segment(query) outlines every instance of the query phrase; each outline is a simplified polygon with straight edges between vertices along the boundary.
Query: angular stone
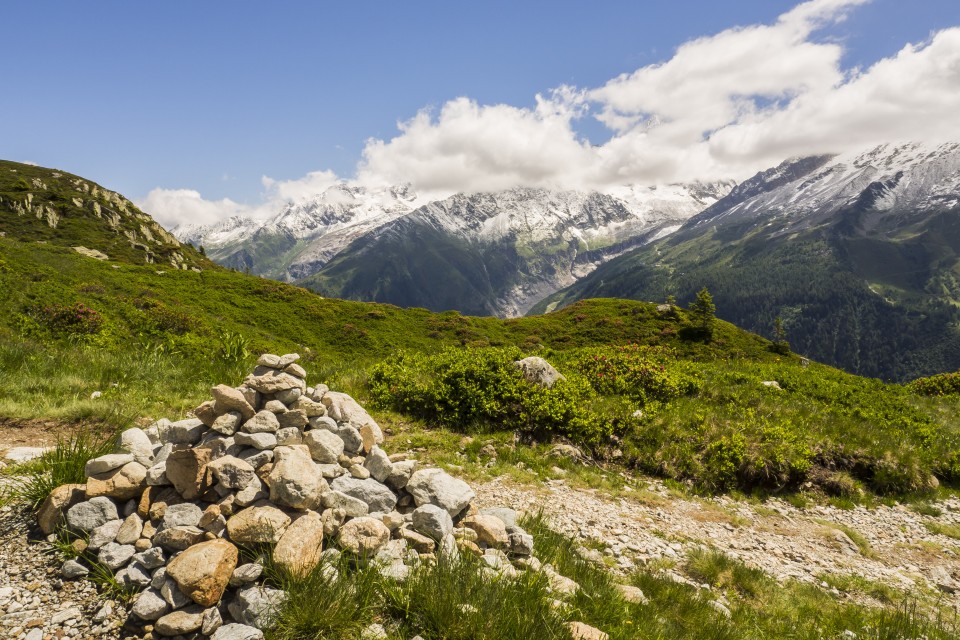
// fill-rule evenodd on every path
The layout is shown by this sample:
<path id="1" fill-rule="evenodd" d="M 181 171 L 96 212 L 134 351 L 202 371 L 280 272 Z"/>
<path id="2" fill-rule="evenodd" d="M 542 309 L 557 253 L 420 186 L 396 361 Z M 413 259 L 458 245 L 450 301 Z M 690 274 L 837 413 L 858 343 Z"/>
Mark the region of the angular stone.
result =
<path id="1" fill-rule="evenodd" d="M 451 516 L 444 508 L 430 504 L 426 504 L 419 507 L 413 511 L 412 516 L 411 528 L 416 531 L 436 541 L 441 540 L 453 531 L 453 524 Z"/>
<path id="2" fill-rule="evenodd" d="M 359 433 L 361 437 L 362 444 L 362 448 L 365 453 L 369 453 L 373 447 L 382 442 L 384 438 L 382 432 L 376 423 L 369 424 L 365 424 L 359 428 Z"/>
<path id="3" fill-rule="evenodd" d="M 122 524 L 122 520 L 116 519 L 107 522 L 94 529 L 90 534 L 88 542 L 88 549 L 92 551 L 97 551 L 108 543 L 115 542 L 117 534 Z"/>
<path id="4" fill-rule="evenodd" d="M 632 585 L 616 584 L 618 590 L 624 599 L 626 601 L 632 604 L 647 604 L 649 601 L 641 589 Z"/>
<path id="5" fill-rule="evenodd" d="M 138 553 L 133 556 L 133 560 L 148 569 L 155 569 L 165 565 L 166 559 L 162 549 L 158 547 L 152 547 Z"/>
<path id="6" fill-rule="evenodd" d="M 238 548 L 226 540 L 217 539 L 199 543 L 188 548 L 171 560 L 167 566 L 167 575 L 174 579 L 182 592 L 188 596 L 197 604 L 208 607 L 218 603 L 238 562 Z"/>
<path id="7" fill-rule="evenodd" d="M 203 621 L 201 627 L 201 633 L 208 636 L 213 634 L 218 629 L 222 626 L 223 622 L 220 612 L 216 607 L 207 608 L 203 613 Z"/>
<path id="8" fill-rule="evenodd" d="M 273 466 L 268 479 L 270 490 L 270 498 L 274 503 L 291 507 L 295 509 L 315 509 L 319 504 L 321 494 L 328 490 L 327 484 L 313 462 L 307 447 L 302 444 L 289 447 L 277 447 L 274 451 L 275 456 Z"/>
<path id="9" fill-rule="evenodd" d="M 160 442 L 164 444 L 169 443 L 173 444 L 192 445 L 197 443 L 202 435 L 205 427 L 204 423 L 198 418 L 193 418 L 170 423 L 159 426 L 159 434 Z"/>
<path id="10" fill-rule="evenodd" d="M 140 538 L 143 528 L 143 521 L 137 513 L 132 513 L 124 520 L 119 528 L 115 538 L 118 543 L 123 544 L 133 544 Z"/>
<path id="11" fill-rule="evenodd" d="M 325 508 L 332 509 L 342 509 L 347 517 L 358 517 L 368 515 L 369 511 L 369 506 L 362 500 L 337 491 L 332 490 L 323 494 L 322 499 L 322 503 Z"/>
<path id="12" fill-rule="evenodd" d="M 205 426 L 212 427 L 218 415 L 214 408 L 214 401 L 210 400 L 211 401 L 206 401 L 193 410 L 193 415 L 202 422 Z"/>
<path id="13" fill-rule="evenodd" d="M 198 526 L 203 513 L 199 506 L 190 502 L 167 506 L 162 520 L 164 528 L 181 527 L 194 527 Z"/>
<path id="14" fill-rule="evenodd" d="M 304 368 L 299 365 L 294 363 L 291 363 L 284 367 L 283 368 L 284 372 L 285 372 L 300 378 L 305 378 L 307 374 Z"/>
<path id="15" fill-rule="evenodd" d="M 240 431 L 235 434 L 236 443 L 240 445 L 252 447 L 260 450 L 271 449 L 277 447 L 277 438 L 275 433 L 265 432 L 261 432 L 253 434 Z"/>
<path id="16" fill-rule="evenodd" d="M 393 464 L 386 453 L 378 446 L 374 445 L 370 450 L 365 460 L 364 465 L 372 477 L 379 482 L 384 483 L 391 474 Z"/>
<path id="17" fill-rule="evenodd" d="M 352 463 L 348 470 L 351 476 L 355 478 L 363 480 L 371 477 L 370 471 L 362 465 L 357 463 Z"/>
<path id="18" fill-rule="evenodd" d="M 257 361 L 257 366 L 261 366 L 274 369 L 281 369 L 280 360 L 280 356 L 267 353 L 269 354 L 262 354 Z"/>
<path id="19" fill-rule="evenodd" d="M 280 428 L 276 433 L 278 444 L 278 446 L 284 446 L 299 445 L 303 443 L 303 435 L 301 430 L 296 427 Z"/>
<path id="20" fill-rule="evenodd" d="M 230 539 L 237 544 L 265 542 L 276 544 L 291 521 L 291 517 L 273 505 L 265 504 L 259 504 L 242 510 L 227 520 L 227 529 Z"/>
<path id="21" fill-rule="evenodd" d="M 247 400 L 241 391 L 226 385 L 220 384 L 212 388 L 211 392 L 214 398 L 214 409 L 219 416 L 231 411 L 235 411 L 239 413 L 243 420 L 247 420 L 254 416 L 255 410 Z"/>
<path id="22" fill-rule="evenodd" d="M 181 591 L 175 580 L 166 575 L 165 567 L 162 571 L 158 571 L 157 575 L 162 574 L 162 583 L 160 587 L 160 592 L 164 599 L 170 604 L 173 609 L 178 609 L 186 606 L 191 603 L 191 599 Z"/>
<path id="23" fill-rule="evenodd" d="M 351 423 L 357 430 L 366 425 L 371 425 L 376 428 L 376 432 L 380 432 L 379 438 L 374 444 L 382 443 L 383 438 L 382 433 L 376 423 L 367 411 L 351 397 L 345 393 L 333 392 L 328 392 L 322 397 L 322 402 L 327 409 L 327 414 L 339 423 Z"/>
<path id="24" fill-rule="evenodd" d="M 266 433 L 275 434 L 280 427 L 277 415 L 269 411 L 263 410 L 254 415 L 241 426 L 242 431 L 249 434 Z"/>
<path id="25" fill-rule="evenodd" d="M 181 551 L 186 549 L 205 540 L 206 538 L 205 532 L 196 527 L 190 526 L 184 527 L 174 527 L 161 529 L 152 538 L 153 544 L 169 551 Z"/>
<path id="26" fill-rule="evenodd" d="M 151 575 L 145 567 L 132 561 L 128 566 L 122 569 L 115 574 L 115 578 L 117 582 L 126 587 L 142 588 L 151 584 Z"/>
<path id="27" fill-rule="evenodd" d="M 41 505 L 37 514 L 38 524 L 42 532 L 46 535 L 53 533 L 59 525 L 65 521 L 65 515 L 68 509 L 81 502 L 85 499 L 85 484 L 67 484 L 54 488 Z"/>
<path id="28" fill-rule="evenodd" d="M 290 410 L 277 416 L 278 421 L 281 429 L 294 428 L 301 430 L 308 424 L 308 419 L 305 411 L 299 410 Z"/>
<path id="29" fill-rule="evenodd" d="M 263 565 L 257 562 L 252 562 L 237 567 L 230 578 L 229 585 L 233 587 L 240 587 L 254 582 L 263 574 Z"/>
<path id="30" fill-rule="evenodd" d="M 67 510 L 66 517 L 67 523 L 70 529 L 79 532 L 89 532 L 110 520 L 117 520 L 119 517 L 115 503 L 107 497 L 101 496 L 75 504 Z"/>
<path id="31" fill-rule="evenodd" d="M 279 392 L 294 388 L 301 389 L 305 389 L 305 383 L 302 379 L 286 373 L 274 370 L 267 370 L 258 375 L 252 375 L 247 377 L 244 382 L 245 385 L 263 394 L 275 394 Z"/>
<path id="32" fill-rule="evenodd" d="M 513 554 L 520 556 L 530 556 L 533 552 L 533 546 L 534 542 L 533 537 L 521 528 L 517 526 L 507 526 L 506 529 L 509 539 L 509 551 Z"/>
<path id="33" fill-rule="evenodd" d="M 473 530 L 477 533 L 477 539 L 480 544 L 499 549 L 505 549 L 510 547 L 510 539 L 503 521 L 492 515 L 476 514 L 466 517 L 462 522 L 463 526 L 467 527 Z"/>
<path id="34" fill-rule="evenodd" d="M 180 504 L 184 501 L 174 487 L 149 487 L 145 491 L 138 507 L 138 513 L 146 520 L 162 520 L 168 506 L 176 504 Z M 144 515 L 144 508 L 147 510 Z"/>
<path id="35" fill-rule="evenodd" d="M 230 623 L 222 626 L 213 633 L 210 640 L 264 640 L 264 635 L 262 631 L 252 626 L 236 623 Z"/>
<path id="36" fill-rule="evenodd" d="M 134 462 L 134 456 L 129 453 L 115 453 L 105 455 L 90 459 L 86 462 L 84 471 L 86 476 L 104 474 L 119 468 L 130 462 Z"/>
<path id="37" fill-rule="evenodd" d="M 407 541 L 411 547 L 418 553 L 434 553 L 436 549 L 436 543 L 434 539 L 426 535 L 424 535 L 412 529 L 404 528 L 400 529 L 401 538 Z"/>
<path id="38" fill-rule="evenodd" d="M 304 412 L 308 418 L 321 417 L 326 415 L 326 408 L 322 403 L 314 401 L 304 396 L 299 398 L 290 408 L 294 410 L 299 410 Z"/>
<path id="39" fill-rule="evenodd" d="M 260 628 L 266 628 L 271 618 L 286 599 L 286 595 L 282 590 L 261 586 L 251 586 L 239 591 L 235 600 L 228 606 L 228 610 L 235 620 Z"/>
<path id="40" fill-rule="evenodd" d="M 133 455 L 135 460 L 148 469 L 153 463 L 154 455 L 153 444 L 145 431 L 139 428 L 135 427 L 126 430 L 121 433 L 117 451 Z"/>
<path id="41" fill-rule="evenodd" d="M 445 508 L 453 518 L 466 508 L 476 495 L 468 484 L 461 480 L 454 478 L 441 469 L 423 469 L 413 473 L 405 488 L 412 495 L 417 506 L 432 504 Z"/>
<path id="42" fill-rule="evenodd" d="M 390 540 L 390 531 L 380 520 L 367 516 L 347 521 L 339 528 L 338 539 L 340 545 L 343 550 L 362 557 L 372 557 L 384 545 Z"/>
<path id="43" fill-rule="evenodd" d="M 336 463 L 344 450 L 344 442 L 338 435 L 324 429 L 314 429 L 305 433 L 303 439 L 309 450 L 312 458 L 317 462 L 323 464 L 329 464 Z"/>
<path id="44" fill-rule="evenodd" d="M 231 489 L 242 489 L 250 485 L 256 477 L 256 472 L 254 468 L 248 461 L 228 455 L 215 459 L 207 464 L 207 469 L 211 471 L 215 479 L 222 485 Z"/>
<path id="45" fill-rule="evenodd" d="M 280 356 L 278 364 L 278 368 L 284 369 L 300 360 L 300 355 L 296 353 L 288 353 Z"/>
<path id="46" fill-rule="evenodd" d="M 404 461 L 393 462 L 389 476 L 386 478 L 385 483 L 395 490 L 404 489 L 415 471 L 418 464 L 416 460 L 402 460 Z"/>
<path id="47" fill-rule="evenodd" d="M 608 640 L 609 636 L 604 632 L 596 628 L 579 621 L 567 622 L 567 626 L 572 640 Z"/>
<path id="48" fill-rule="evenodd" d="M 193 632 L 199 630 L 203 621 L 203 610 L 191 609 L 193 610 L 180 610 L 174 611 L 163 616 L 157 620 L 154 626 L 154 631 L 161 636 L 177 636 Z"/>
<path id="49" fill-rule="evenodd" d="M 132 609 L 132 613 L 142 620 L 151 621 L 156 620 L 167 614 L 170 610 L 170 606 L 163 598 L 157 589 L 150 588 L 140 593 L 135 602 Z"/>
<path id="50" fill-rule="evenodd" d="M 176 449 L 170 453 L 166 462 L 166 475 L 177 491 L 180 496 L 187 500 L 194 500 L 211 487 L 205 479 L 204 466 L 211 461 L 211 450 L 203 448 Z"/>
<path id="51" fill-rule="evenodd" d="M 215 432 L 228 436 L 234 435 L 241 422 L 241 414 L 237 411 L 229 411 L 219 416 L 218 416 L 210 427 Z"/>
<path id="52" fill-rule="evenodd" d="M 75 560 L 66 560 L 61 567 L 61 576 L 65 579 L 73 579 L 86 576 L 90 573 L 89 569 Z"/>
<path id="53" fill-rule="evenodd" d="M 309 573 L 319 563 L 321 554 L 323 550 L 322 545 L 324 536 L 323 523 L 320 516 L 312 511 L 307 513 L 293 521 L 281 537 L 273 551 L 273 560 L 280 566 L 289 571 L 292 575 L 302 577 Z"/>
<path id="54" fill-rule="evenodd" d="M 359 499 L 368 505 L 370 512 L 380 511 L 386 513 L 392 511 L 397 503 L 397 496 L 387 487 L 370 478 L 366 479 L 359 479 L 348 476 L 341 476 L 331 483 L 331 489 Z"/>
<path id="55" fill-rule="evenodd" d="M 506 527 L 512 527 L 517 525 L 517 519 L 518 515 L 516 511 L 512 509 L 503 507 L 495 507 L 491 508 L 485 508 L 480 510 L 480 513 L 486 515 L 492 515 L 498 517 L 503 522 Z"/>
<path id="56" fill-rule="evenodd" d="M 122 545 L 112 542 L 103 546 L 98 553 L 98 561 L 111 570 L 115 571 L 127 564 L 136 552 L 135 548 L 131 545 Z"/>
<path id="57" fill-rule="evenodd" d="M 329 417 L 325 416 L 320 416 L 318 417 L 311 417 L 308 421 L 312 429 L 323 429 L 336 434 L 339 428 L 336 421 Z M 357 431 L 357 440 L 359 443 L 359 434 Z"/>
<path id="58" fill-rule="evenodd" d="M 146 485 L 146 467 L 132 460 L 119 468 L 106 473 L 88 477 L 86 485 L 86 494 L 88 498 L 100 496 L 106 496 L 123 500 L 139 497 Z"/>

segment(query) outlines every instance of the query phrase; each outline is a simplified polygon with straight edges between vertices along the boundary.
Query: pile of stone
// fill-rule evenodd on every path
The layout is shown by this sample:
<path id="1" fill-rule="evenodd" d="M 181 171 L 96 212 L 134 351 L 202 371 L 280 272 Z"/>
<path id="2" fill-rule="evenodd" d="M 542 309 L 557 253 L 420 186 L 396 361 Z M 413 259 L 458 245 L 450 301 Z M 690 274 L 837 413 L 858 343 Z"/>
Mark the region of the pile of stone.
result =
<path id="1" fill-rule="evenodd" d="M 380 448 L 384 435 L 374 419 L 350 396 L 328 390 L 327 385 L 308 386 L 298 355 L 264 355 L 240 387 L 213 386 L 212 399 L 194 409 L 195 418 L 177 421 L 160 420 L 145 429 L 135 428 L 122 432 L 116 452 L 87 462 L 85 485 L 63 485 L 52 492 L 38 512 L 39 527 L 48 535 L 63 525 L 76 536 L 75 549 L 113 571 L 119 584 L 142 590 L 133 602 L 131 620 L 150 636 L 211 636 L 216 640 L 251 640 L 259 637 L 285 594 L 264 584 L 262 562 L 242 560 L 237 546 L 271 545 L 274 561 L 296 575 L 309 572 L 325 559 L 334 560 L 342 553 L 374 565 L 387 579 L 404 580 L 417 563 L 435 561 L 439 554 L 473 553 L 482 557 L 484 570 L 500 575 L 534 565 L 532 537 L 516 524 L 516 513 L 508 509 L 477 510 L 471 504 L 475 494 L 466 483 L 437 468 L 421 468 L 404 454 L 388 455 Z M 65 578 L 82 578 L 91 569 L 80 561 L 68 560 L 61 569 Z"/>

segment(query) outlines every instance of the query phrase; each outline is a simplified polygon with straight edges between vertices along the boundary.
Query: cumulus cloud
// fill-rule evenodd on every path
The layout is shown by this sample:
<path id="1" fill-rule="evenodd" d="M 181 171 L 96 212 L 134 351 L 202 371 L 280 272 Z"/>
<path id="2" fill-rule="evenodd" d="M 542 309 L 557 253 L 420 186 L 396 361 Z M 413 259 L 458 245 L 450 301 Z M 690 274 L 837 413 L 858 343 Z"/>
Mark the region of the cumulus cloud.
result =
<path id="1" fill-rule="evenodd" d="M 157 188 L 150 191 L 145 198 L 136 203 L 142 210 L 150 214 L 163 226 L 169 229 L 179 225 L 210 224 L 235 215 L 249 215 L 255 211 L 252 207 L 238 203 L 226 198 L 219 200 L 205 200 L 198 191 L 187 189 L 171 189 Z"/>
<path id="2" fill-rule="evenodd" d="M 609 189 L 626 184 L 651 184 L 746 177 L 795 155 L 851 151 L 886 142 L 960 140 L 960 28 L 954 27 L 932 34 L 927 42 L 908 44 L 900 52 L 865 69 L 844 69 L 841 44 L 816 38 L 821 28 L 843 21 L 851 11 L 870 0 L 809 0 L 784 13 L 773 23 L 732 28 L 681 44 L 670 58 L 617 77 L 595 88 L 560 87 L 536 96 L 535 106 L 483 105 L 467 97 L 454 98 L 436 110 L 425 109 L 398 125 L 399 133 L 390 140 L 368 139 L 353 179 L 362 184 L 412 183 L 421 194 L 447 194 L 459 191 L 492 191 L 518 186 Z M 207 203 L 196 192 L 156 190 L 147 197 L 174 208 L 167 219 L 206 219 L 235 213 L 243 207 L 228 200 Z M 264 177 L 265 208 L 317 194 L 338 180 L 332 172 L 318 170 L 298 180 L 276 181 Z M 608 129 L 610 139 L 594 146 L 576 131 L 580 118 L 594 117 Z"/>

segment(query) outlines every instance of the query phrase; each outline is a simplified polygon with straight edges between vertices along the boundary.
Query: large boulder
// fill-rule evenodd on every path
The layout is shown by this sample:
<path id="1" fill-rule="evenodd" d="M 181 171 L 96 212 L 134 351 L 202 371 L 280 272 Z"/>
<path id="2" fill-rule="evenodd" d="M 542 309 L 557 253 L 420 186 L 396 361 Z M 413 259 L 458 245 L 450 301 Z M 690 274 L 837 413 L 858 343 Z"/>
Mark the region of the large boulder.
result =
<path id="1" fill-rule="evenodd" d="M 432 504 L 444 508 L 453 518 L 468 506 L 475 496 L 474 492 L 467 483 L 461 480 L 454 478 L 441 469 L 432 468 L 419 470 L 413 473 L 405 488 L 413 497 L 416 505 Z"/>
<path id="2" fill-rule="evenodd" d="M 552 365 L 541 357 L 531 356 L 513 363 L 522 373 L 524 377 L 528 382 L 542 386 L 546 388 L 552 388 L 557 381 L 565 379 Z"/>
<path id="3" fill-rule="evenodd" d="M 238 558 L 238 548 L 222 538 L 199 543 L 189 547 L 170 561 L 166 569 L 166 575 L 173 578 L 182 592 L 198 604 L 207 607 L 214 605 L 219 601 L 237 564 Z"/>

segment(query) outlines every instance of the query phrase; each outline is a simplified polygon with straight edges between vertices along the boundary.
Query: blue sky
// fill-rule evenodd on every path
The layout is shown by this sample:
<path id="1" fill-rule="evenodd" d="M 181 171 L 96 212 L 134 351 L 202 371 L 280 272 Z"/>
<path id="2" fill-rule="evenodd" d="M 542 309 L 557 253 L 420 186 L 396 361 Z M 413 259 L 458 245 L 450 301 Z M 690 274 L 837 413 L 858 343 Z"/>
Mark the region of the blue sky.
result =
<path id="1" fill-rule="evenodd" d="M 506 104 L 523 114 L 537 110 L 536 96 L 562 86 L 582 91 L 600 89 L 617 76 L 671 60 L 682 44 L 737 28 L 771 24 L 800 3 L 765 0 L 691 1 L 663 2 L 370 2 L 332 3 L 298 2 L 14 2 L 4 8 L 5 31 L 0 50 L 5 61 L 5 97 L 0 103 L 0 157 L 58 167 L 88 177 L 139 200 L 156 188 L 194 190 L 207 200 L 254 204 L 268 199 L 262 177 L 295 182 L 312 171 L 331 171 L 341 178 L 352 178 L 369 139 L 403 138 L 397 126 L 429 108 L 435 120 L 422 125 L 424 136 L 442 131 L 440 113 L 450 101 L 463 96 L 478 108 Z M 960 25 L 960 4 L 955 0 L 872 0 L 817 0 L 813 3 L 845 5 L 803 36 L 803 42 L 840 45 L 839 60 L 832 63 L 843 74 L 895 55 L 908 43 L 926 43 L 934 32 Z M 607 106 L 625 103 L 611 93 L 581 101 L 564 98 L 556 109 L 577 111 L 561 117 L 580 143 L 602 144 L 627 130 L 594 119 Z M 372 164 L 392 179 L 402 178 L 406 154 L 430 148 L 400 144 L 386 146 Z M 800 89 L 778 87 L 755 102 L 761 107 L 793 98 Z M 642 102 L 628 113 L 631 127 L 657 109 Z M 436 185 L 456 189 L 456 177 Z"/>

